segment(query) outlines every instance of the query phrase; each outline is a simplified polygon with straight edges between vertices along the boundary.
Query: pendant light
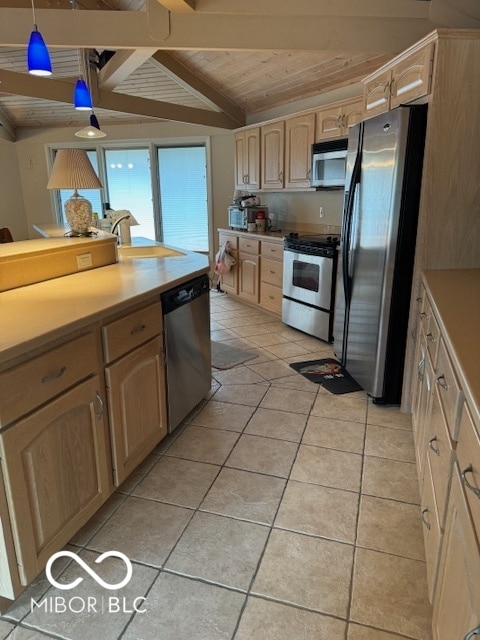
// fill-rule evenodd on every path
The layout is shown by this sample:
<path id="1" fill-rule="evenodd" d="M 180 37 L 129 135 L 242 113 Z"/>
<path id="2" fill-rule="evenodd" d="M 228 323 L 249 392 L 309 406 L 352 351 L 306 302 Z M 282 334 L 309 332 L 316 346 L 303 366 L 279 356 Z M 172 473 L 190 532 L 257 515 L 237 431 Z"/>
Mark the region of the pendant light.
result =
<path id="1" fill-rule="evenodd" d="M 92 100 L 90 94 L 90 92 L 82 76 L 80 76 L 76 83 L 74 91 L 74 106 L 76 110 L 85 111 L 91 111 L 93 108 Z"/>
<path id="2" fill-rule="evenodd" d="M 93 112 L 90 116 L 90 125 L 83 128 L 74 134 L 78 137 L 91 139 L 92 138 L 101 138 L 107 135 L 104 131 L 101 130 L 98 120 Z"/>
<path id="3" fill-rule="evenodd" d="M 37 27 L 35 13 L 34 0 L 31 1 L 33 15 L 34 29 L 31 33 L 27 51 L 27 62 L 28 72 L 33 75 L 42 76 L 48 76 L 52 74 L 52 67 L 49 53 L 42 36 Z"/>

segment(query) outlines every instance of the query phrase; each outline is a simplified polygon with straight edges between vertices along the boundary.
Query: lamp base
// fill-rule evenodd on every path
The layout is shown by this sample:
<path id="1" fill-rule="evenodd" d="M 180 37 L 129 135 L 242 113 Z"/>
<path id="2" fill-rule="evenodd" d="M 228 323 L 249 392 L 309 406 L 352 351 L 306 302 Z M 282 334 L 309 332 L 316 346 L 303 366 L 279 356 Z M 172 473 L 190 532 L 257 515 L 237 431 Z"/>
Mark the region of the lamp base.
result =
<path id="1" fill-rule="evenodd" d="M 72 235 L 83 236 L 87 236 L 91 235 L 90 228 L 93 222 L 92 204 L 87 199 L 82 196 L 75 190 L 74 194 L 66 201 L 64 207 L 66 220 L 72 232 Z"/>

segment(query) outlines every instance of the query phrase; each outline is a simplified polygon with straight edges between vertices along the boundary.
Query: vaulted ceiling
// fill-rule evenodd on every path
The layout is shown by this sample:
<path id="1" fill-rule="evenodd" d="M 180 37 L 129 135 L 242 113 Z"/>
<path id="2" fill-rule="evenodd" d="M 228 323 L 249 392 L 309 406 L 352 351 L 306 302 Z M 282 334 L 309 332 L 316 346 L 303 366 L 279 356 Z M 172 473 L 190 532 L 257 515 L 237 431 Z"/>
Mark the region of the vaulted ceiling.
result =
<path id="1" fill-rule="evenodd" d="M 170 120 L 233 129 L 243 125 L 252 114 L 358 83 L 367 74 L 435 28 L 480 28 L 480 3 L 474 0 L 34 0 L 36 22 L 51 52 L 53 74 L 49 79 L 30 76 L 26 69 L 26 44 L 33 26 L 32 0 L 0 0 L 0 137 L 15 141 L 17 129 L 28 127 L 83 126 L 87 124 L 85 113 L 76 112 L 72 105 L 73 86 L 82 68 L 92 91 L 95 112 L 102 125 L 162 120 Z"/>

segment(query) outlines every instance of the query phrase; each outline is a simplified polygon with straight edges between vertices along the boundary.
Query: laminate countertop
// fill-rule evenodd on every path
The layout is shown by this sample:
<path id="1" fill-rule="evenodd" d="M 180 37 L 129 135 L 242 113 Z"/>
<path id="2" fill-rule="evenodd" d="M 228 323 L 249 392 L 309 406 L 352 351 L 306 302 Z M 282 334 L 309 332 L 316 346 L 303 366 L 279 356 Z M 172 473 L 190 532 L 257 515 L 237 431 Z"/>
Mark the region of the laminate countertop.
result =
<path id="1" fill-rule="evenodd" d="M 448 342 L 450 353 L 454 359 L 453 365 L 463 379 L 459 381 L 466 397 L 470 399 L 478 418 L 480 411 L 480 269 L 459 269 L 441 270 L 426 270 L 423 274 L 423 279 L 426 287 L 430 294 L 435 314 L 439 322 L 441 333 Z"/>
<path id="2" fill-rule="evenodd" d="M 0 367 L 4 368 L 6 363 L 50 342 L 110 315 L 156 296 L 173 287 L 209 271 L 209 256 L 180 249 L 182 256 L 137 258 L 124 257 L 120 255 L 117 263 L 10 290 L 0 293 Z M 168 246 L 151 241 L 151 245 Z"/>

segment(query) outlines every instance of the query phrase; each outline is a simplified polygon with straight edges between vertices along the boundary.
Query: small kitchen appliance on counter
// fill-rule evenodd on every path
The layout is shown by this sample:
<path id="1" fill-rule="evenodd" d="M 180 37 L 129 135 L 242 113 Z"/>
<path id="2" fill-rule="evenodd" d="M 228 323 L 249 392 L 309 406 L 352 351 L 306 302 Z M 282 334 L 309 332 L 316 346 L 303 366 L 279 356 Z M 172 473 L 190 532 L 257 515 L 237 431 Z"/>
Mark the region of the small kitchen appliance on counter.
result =
<path id="1" fill-rule="evenodd" d="M 242 230 L 247 231 L 249 223 L 255 225 L 258 214 L 263 212 L 264 219 L 268 219 L 268 207 L 259 205 L 244 207 L 236 205 L 228 206 L 228 224 L 231 229 Z"/>

